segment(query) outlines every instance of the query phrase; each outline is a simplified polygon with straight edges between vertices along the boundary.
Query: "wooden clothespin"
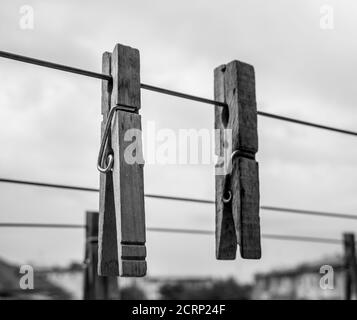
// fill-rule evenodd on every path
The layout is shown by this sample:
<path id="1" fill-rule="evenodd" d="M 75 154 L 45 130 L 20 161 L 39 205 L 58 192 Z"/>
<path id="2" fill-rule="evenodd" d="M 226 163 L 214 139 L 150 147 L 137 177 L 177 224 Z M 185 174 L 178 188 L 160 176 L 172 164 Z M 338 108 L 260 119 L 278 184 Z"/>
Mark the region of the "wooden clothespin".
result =
<path id="1" fill-rule="evenodd" d="M 236 258 L 237 243 L 239 244 L 241 257 L 247 259 L 260 259 L 261 255 L 259 210 L 259 183 L 258 164 L 255 160 L 255 154 L 258 150 L 257 117 L 254 68 L 250 65 L 239 61 L 233 61 L 225 65 L 220 66 L 214 70 L 214 82 L 215 100 L 226 103 L 227 107 L 215 106 L 215 113 L 216 145 L 216 151 L 219 161 L 216 167 L 216 259 L 231 260 Z"/>
<path id="2" fill-rule="evenodd" d="M 103 116 L 102 129 L 102 143 L 98 161 L 98 168 L 101 172 L 100 177 L 100 199 L 98 271 L 100 275 L 111 276 L 145 276 L 147 267 L 146 262 L 146 247 L 143 175 L 143 164 L 141 126 L 141 117 L 138 113 L 141 105 L 140 90 L 140 65 L 139 50 L 117 44 L 113 53 L 103 53 L 103 73 L 111 75 L 113 82 L 103 81 L 102 86 L 102 112 Z"/>
<path id="3" fill-rule="evenodd" d="M 346 233 L 342 236 L 344 236 L 344 247 L 345 279 L 345 300 L 351 300 L 352 298 L 357 299 L 357 260 L 356 256 L 355 237 L 353 233 Z"/>
<path id="4" fill-rule="evenodd" d="M 84 284 L 84 294 L 83 296 L 84 300 L 98 300 L 119 299 L 119 289 L 117 277 L 112 277 L 98 276 L 97 268 L 98 262 L 98 228 L 99 212 L 86 211 L 86 236 L 85 257 Z"/>

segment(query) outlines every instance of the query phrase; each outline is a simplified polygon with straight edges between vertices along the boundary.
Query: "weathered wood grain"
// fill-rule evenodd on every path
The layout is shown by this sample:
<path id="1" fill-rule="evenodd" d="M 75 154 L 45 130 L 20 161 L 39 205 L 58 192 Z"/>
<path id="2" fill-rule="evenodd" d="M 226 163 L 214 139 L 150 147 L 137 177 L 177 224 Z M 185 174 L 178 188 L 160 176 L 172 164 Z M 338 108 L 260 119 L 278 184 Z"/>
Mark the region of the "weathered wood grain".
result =
<path id="1" fill-rule="evenodd" d="M 254 160 L 241 157 L 238 157 L 233 160 L 232 181 L 232 190 L 239 190 L 239 194 L 233 194 L 232 207 L 233 216 L 239 216 L 239 218 L 234 221 L 240 224 L 235 226 L 240 236 L 239 241 L 241 257 L 245 259 L 257 259 L 261 258 L 260 229 L 259 206 L 260 199 L 259 192 L 259 172 L 258 163 Z"/>
<path id="2" fill-rule="evenodd" d="M 220 168 L 216 167 L 216 258 L 225 260 L 236 259 L 237 242 L 240 246 L 241 257 L 249 259 L 257 259 L 261 258 L 259 210 L 259 180 L 258 165 L 255 160 L 255 154 L 258 150 L 257 119 L 256 106 L 254 69 L 251 65 L 238 61 L 233 61 L 215 69 L 215 100 L 227 103 L 229 108 L 215 107 L 215 128 L 220 130 L 219 138 L 216 142 L 216 153 L 220 160 L 219 164 L 225 163 L 226 168 L 230 169 L 227 175 L 223 175 Z M 222 197 L 226 195 L 227 187 L 232 193 L 232 200 L 225 204 Z M 226 140 L 229 130 L 231 133 L 230 152 L 226 153 L 228 144 Z M 234 157 L 231 165 L 227 165 L 231 160 L 230 156 L 235 151 L 239 151 L 239 155 Z"/>
<path id="3" fill-rule="evenodd" d="M 98 230 L 99 212 L 86 212 L 86 242 L 85 257 L 86 265 L 84 277 L 84 299 L 86 300 L 119 299 L 119 291 L 118 282 L 116 277 L 107 277 L 99 276 L 97 272 L 98 256 Z"/>
<path id="4" fill-rule="evenodd" d="M 112 54 L 111 67 L 111 72 L 113 79 L 113 89 L 111 99 L 111 105 L 114 106 L 120 103 L 136 107 L 138 111 L 141 107 L 140 80 L 140 59 L 139 50 L 123 45 L 117 44 Z"/>
<path id="5" fill-rule="evenodd" d="M 115 199 L 115 203 L 117 234 L 118 252 L 121 264 L 119 267 L 120 275 L 125 276 L 142 276 L 146 274 L 145 222 L 144 196 L 143 181 L 143 164 L 137 163 L 128 163 L 125 155 L 125 151 L 132 141 L 125 141 L 124 137 L 127 130 L 138 129 L 140 136 L 136 138 L 141 139 L 141 116 L 136 114 L 118 110 L 112 131 L 112 142 L 115 160 L 113 171 L 113 178 Z"/>
<path id="6" fill-rule="evenodd" d="M 143 177 L 143 161 L 130 162 L 126 156 L 126 152 L 135 144 L 134 152 L 137 159 L 142 160 L 142 149 L 141 118 L 138 112 L 141 106 L 140 89 L 140 59 L 138 50 L 118 44 L 114 49 L 110 57 L 110 73 L 113 79 L 111 88 L 103 87 L 103 97 L 102 104 L 103 120 L 107 117 L 109 109 L 123 104 L 134 107 L 134 112 L 120 110 L 116 112 L 112 124 L 110 136 L 110 143 L 114 158 L 114 165 L 112 171 L 106 174 L 101 181 L 101 188 L 106 189 L 101 194 L 100 202 L 101 218 L 101 253 L 99 267 L 100 273 L 104 275 L 135 276 L 145 276 L 147 267 L 146 262 L 146 248 L 144 192 Z M 127 139 L 126 134 L 134 130 L 134 134 Z M 106 98 L 108 88 L 110 92 L 110 97 Z"/>
<path id="7" fill-rule="evenodd" d="M 215 179 L 216 191 L 216 199 L 215 203 L 216 209 L 216 258 L 219 259 L 232 260 L 236 258 L 237 242 L 237 238 L 235 226 L 236 223 L 233 218 L 231 206 L 223 203 L 222 198 L 225 182 L 225 175 L 221 173 L 222 167 L 217 165 Z M 224 146 L 224 132 L 227 126 L 228 116 L 227 110 L 216 106 L 215 109 L 215 129 L 219 131 L 218 140 L 215 144 L 215 152 L 219 159 L 219 164 L 224 165 L 223 161 L 227 161 Z M 226 66 L 223 65 L 216 68 L 214 72 L 214 97 L 216 101 L 225 102 L 225 74 Z"/>
<path id="8" fill-rule="evenodd" d="M 99 210 L 98 258 L 98 275 L 115 276 L 119 276 L 118 257 L 118 251 L 116 229 L 116 224 L 113 183 L 112 174 L 100 173 L 100 187 Z M 103 139 L 104 128 L 106 123 L 111 106 L 112 83 L 108 81 L 102 81 L 102 96 L 101 107 L 103 119 L 101 126 L 101 139 Z M 102 58 L 102 70 L 103 74 L 111 75 L 111 53 L 105 52 Z M 109 135 L 108 145 L 111 146 L 111 135 Z M 105 155 L 107 157 L 108 150 Z"/>

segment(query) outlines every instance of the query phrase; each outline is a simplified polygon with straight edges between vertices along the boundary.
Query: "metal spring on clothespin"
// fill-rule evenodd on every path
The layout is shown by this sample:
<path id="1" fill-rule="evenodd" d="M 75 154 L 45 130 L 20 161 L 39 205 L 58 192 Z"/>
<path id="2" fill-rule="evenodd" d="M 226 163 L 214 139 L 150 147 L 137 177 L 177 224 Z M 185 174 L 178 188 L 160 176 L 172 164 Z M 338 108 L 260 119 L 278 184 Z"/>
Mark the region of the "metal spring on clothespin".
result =
<path id="1" fill-rule="evenodd" d="M 102 173 L 107 173 L 112 170 L 114 162 L 114 156 L 112 153 L 108 153 L 107 158 L 108 159 L 104 159 L 104 155 L 106 150 L 108 147 L 108 141 L 109 131 L 111 127 L 112 120 L 116 111 L 122 110 L 123 111 L 135 112 L 138 109 L 135 107 L 123 104 L 118 104 L 110 110 L 106 124 L 103 136 L 100 147 L 99 152 L 97 163 L 97 169 Z M 104 161 L 106 161 L 107 165 L 104 165 Z"/>
<path id="2" fill-rule="evenodd" d="M 239 152 L 240 151 L 236 150 L 232 152 L 229 163 L 228 162 L 227 173 L 225 179 L 225 185 L 224 189 L 225 189 L 222 196 L 222 201 L 225 203 L 229 203 L 232 199 L 232 193 L 230 189 L 228 189 L 230 184 L 230 175 L 232 170 L 233 160 L 233 159 Z M 225 196 L 228 195 L 227 197 Z"/>
<path id="3" fill-rule="evenodd" d="M 240 150 L 237 150 L 233 151 L 230 158 L 230 162 L 228 163 L 227 174 L 225 178 L 225 184 L 222 200 L 225 204 L 229 203 L 232 199 L 232 192 L 230 189 L 230 177 L 232 170 L 233 163 L 233 159 L 237 156 L 243 156 L 250 159 L 255 159 L 254 155 L 252 155 L 249 153 Z M 227 198 L 226 196 L 227 194 Z"/>

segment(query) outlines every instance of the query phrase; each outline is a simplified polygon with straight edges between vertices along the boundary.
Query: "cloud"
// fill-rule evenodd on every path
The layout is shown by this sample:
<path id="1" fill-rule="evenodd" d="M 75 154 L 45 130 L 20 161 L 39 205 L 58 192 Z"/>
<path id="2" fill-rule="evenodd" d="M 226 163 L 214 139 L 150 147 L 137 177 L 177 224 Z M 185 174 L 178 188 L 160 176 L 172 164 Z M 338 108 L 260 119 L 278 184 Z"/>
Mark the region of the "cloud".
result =
<path id="1" fill-rule="evenodd" d="M 354 90 L 357 46 L 351 35 L 357 23 L 353 13 L 357 5 L 352 1 L 331 1 L 335 14 L 335 29 L 328 31 L 319 29 L 320 7 L 325 1 L 239 1 L 225 0 L 218 2 L 197 1 L 193 2 L 143 1 L 26 1 L 35 9 L 35 29 L 24 31 L 18 25 L 20 1 L 2 1 L 0 15 L 0 29 L 1 49 L 100 72 L 102 52 L 112 50 L 117 42 L 137 47 L 141 53 L 142 82 L 212 98 L 213 94 L 213 68 L 236 58 L 255 66 L 258 104 L 260 110 L 275 112 L 315 122 L 353 129 L 357 119 L 354 110 L 357 100 Z M 100 119 L 100 81 L 1 59 L 0 88 L 0 167 L 2 176 L 94 186 L 98 185 L 98 175 L 95 166 L 99 143 Z M 352 138 L 267 119 L 259 118 L 261 193 L 264 204 L 353 212 L 356 206 L 355 193 L 356 187 L 355 160 L 357 156 Z M 214 260 L 214 239 L 154 234 L 147 239 L 151 274 L 200 274 L 203 263 L 208 266 L 206 272 L 212 275 L 233 275 L 246 280 L 256 271 L 329 253 L 331 247 L 272 242 L 264 242 L 263 261 L 222 263 Z M 0 207 L 3 219 L 27 220 L 80 222 L 86 209 L 97 210 L 97 195 L 90 195 L 22 189 L 1 185 L 6 199 Z M 213 167 L 177 166 L 145 166 L 146 192 L 214 199 Z M 213 107 L 143 91 L 143 126 L 154 119 L 158 128 L 213 128 Z M 0 250 L 18 261 L 31 258 L 41 263 L 64 263 L 75 257 L 82 259 L 79 243 L 83 242 L 82 235 L 70 236 L 78 245 L 74 248 L 64 243 L 53 251 L 53 243 L 60 240 L 62 235 L 29 233 L 21 237 L 25 244 L 33 237 L 28 249 L 20 250 L 11 235 L 2 235 Z M 214 229 L 214 208 L 146 200 L 148 224 Z M 302 218 L 286 219 L 281 215 L 275 219 L 263 212 L 263 232 L 310 234 L 337 236 L 350 225 L 331 221 L 313 225 Z M 54 237 L 46 247 L 40 240 L 42 236 Z"/>

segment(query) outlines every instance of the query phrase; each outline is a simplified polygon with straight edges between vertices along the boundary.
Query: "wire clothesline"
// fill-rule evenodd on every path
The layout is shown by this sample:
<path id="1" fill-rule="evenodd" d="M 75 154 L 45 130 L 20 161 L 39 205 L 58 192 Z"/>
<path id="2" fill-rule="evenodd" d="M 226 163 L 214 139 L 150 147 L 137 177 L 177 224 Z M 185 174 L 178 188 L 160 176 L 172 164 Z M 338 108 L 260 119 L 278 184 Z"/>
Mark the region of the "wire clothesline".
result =
<path id="1" fill-rule="evenodd" d="M 261 237 L 266 239 L 288 241 L 312 242 L 316 243 L 333 244 L 342 244 L 342 240 L 330 238 L 325 238 L 304 236 L 300 236 L 277 234 L 262 234 Z M 85 225 L 77 224 L 59 224 L 37 223 L 0 223 L 0 228 L 43 228 L 66 229 L 84 229 L 87 227 Z M 198 235 L 213 235 L 215 232 L 211 230 L 196 229 L 176 228 L 154 227 L 147 227 L 146 230 L 150 232 L 173 233 L 187 234 Z"/>
<path id="2" fill-rule="evenodd" d="M 309 215 L 326 217 L 331 218 L 337 218 L 344 219 L 357 220 L 357 215 L 340 213 L 335 213 L 322 211 L 306 210 L 290 208 L 273 206 L 268 206 L 262 205 L 260 208 L 263 210 L 275 212 L 281 212 L 295 214 Z M 0 183 L 7 183 L 24 185 L 40 187 L 52 188 L 68 190 L 90 192 L 99 192 L 98 188 L 83 187 L 49 183 L 38 182 L 21 180 L 0 178 Z M 215 201 L 211 200 L 193 198 L 169 196 L 153 194 L 145 194 L 145 197 L 150 198 L 165 200 L 177 201 L 198 203 L 205 204 L 215 204 Z"/>
<path id="3" fill-rule="evenodd" d="M 47 61 L 33 58 L 12 53 L 4 51 L 0 51 L 0 57 L 23 62 L 49 68 L 63 71 L 78 74 L 89 77 L 109 81 L 113 81 L 110 75 L 90 71 L 68 66 Z M 297 119 L 261 111 L 257 111 L 258 115 L 284 121 L 316 128 L 350 135 L 357 136 L 357 132 L 333 127 Z M 194 101 L 218 106 L 227 107 L 226 103 L 192 95 L 176 91 L 170 90 L 147 84 L 141 83 L 141 87 L 142 89 L 156 92 Z"/>
<path id="4" fill-rule="evenodd" d="M 46 61 L 15 54 L 3 51 L 0 51 L 0 57 L 15 60 L 40 66 L 82 75 L 107 81 L 112 81 L 110 74 L 103 74 Z M 261 209 L 269 211 L 289 213 L 310 215 L 357 220 L 357 216 L 349 214 L 340 214 L 328 212 L 276 207 L 270 206 L 261 206 Z M 357 136 L 357 132 L 332 127 L 265 112 L 257 111 L 257 115 L 284 121 L 350 135 Z M 141 88 L 143 89 L 157 92 L 199 102 L 223 107 L 227 107 L 226 102 L 217 101 L 179 92 L 141 83 Z M 97 192 L 100 189 L 94 188 L 56 184 L 0 178 L 0 182 L 54 188 L 80 191 Z M 335 244 L 340 244 L 342 240 L 325 238 L 305 237 L 284 235 L 264 234 L 261 236 L 270 239 L 300 241 L 319 242 Z M 62 228 L 86 228 L 82 225 L 60 224 L 57 225 L 49 224 L 13 223 L 0 223 L 0 227 L 39 227 Z M 159 195 L 153 194 L 146 194 L 145 197 L 167 200 L 191 202 L 213 204 L 215 201 L 209 200 Z M 215 232 L 208 230 L 201 230 L 170 228 L 147 228 L 148 231 L 185 233 L 198 234 L 211 234 Z"/>

